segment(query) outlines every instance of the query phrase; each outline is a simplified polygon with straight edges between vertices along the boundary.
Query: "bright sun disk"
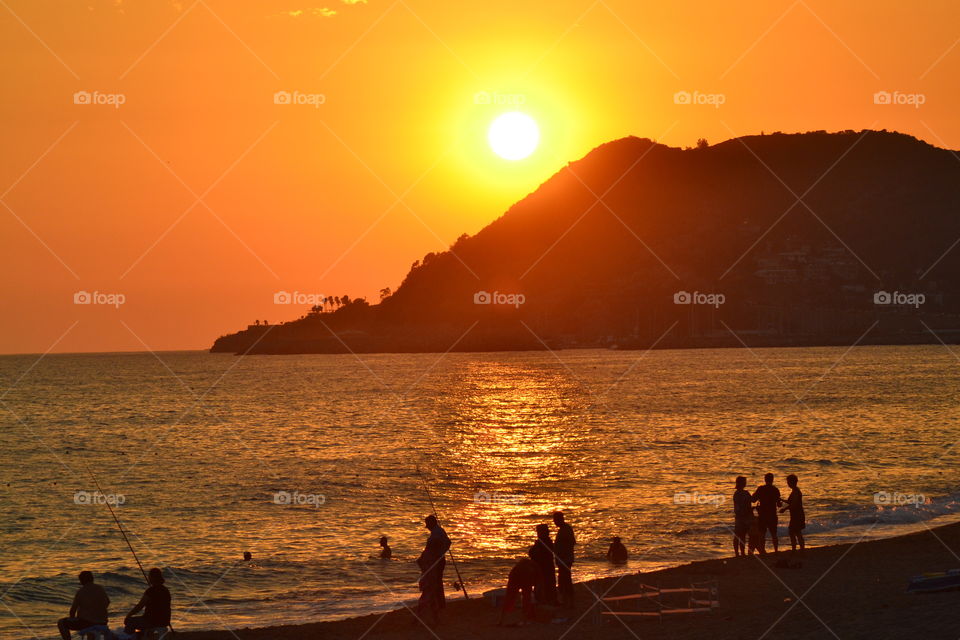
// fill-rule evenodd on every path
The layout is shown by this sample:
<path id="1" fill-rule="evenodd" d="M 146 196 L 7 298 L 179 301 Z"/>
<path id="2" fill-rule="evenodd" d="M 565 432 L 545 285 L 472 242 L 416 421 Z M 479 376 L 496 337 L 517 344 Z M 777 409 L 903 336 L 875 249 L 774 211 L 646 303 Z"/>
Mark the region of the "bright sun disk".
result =
<path id="1" fill-rule="evenodd" d="M 509 112 L 499 116 L 492 122 L 488 131 L 488 141 L 492 150 L 499 156 L 505 159 L 514 161 L 523 159 L 531 155 L 538 145 L 540 136 L 538 124 L 528 115 L 520 112 Z"/>

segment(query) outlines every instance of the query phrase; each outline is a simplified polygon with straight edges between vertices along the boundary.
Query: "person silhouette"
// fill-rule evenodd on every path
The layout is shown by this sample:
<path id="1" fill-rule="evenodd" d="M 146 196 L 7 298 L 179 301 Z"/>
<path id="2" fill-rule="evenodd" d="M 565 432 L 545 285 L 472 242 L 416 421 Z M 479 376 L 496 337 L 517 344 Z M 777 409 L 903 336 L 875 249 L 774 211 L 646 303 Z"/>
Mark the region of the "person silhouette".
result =
<path id="1" fill-rule="evenodd" d="M 148 573 L 148 586 L 140 600 L 127 615 L 124 621 L 124 629 L 127 634 L 137 634 L 149 628 L 169 627 L 171 619 L 171 595 L 168 589 L 164 586 L 165 580 L 160 569 L 155 567 L 150 569 Z M 142 609 L 143 615 L 137 615 Z"/>
<path id="2" fill-rule="evenodd" d="M 392 558 L 392 551 L 388 543 L 388 538 L 385 536 L 381 536 L 379 543 L 381 550 L 379 557 L 384 560 L 388 560 Z"/>
<path id="3" fill-rule="evenodd" d="M 798 544 L 801 552 L 805 551 L 805 542 L 802 532 L 805 527 L 805 516 L 802 493 L 798 486 L 798 478 L 795 474 L 791 474 L 786 477 L 787 484 L 791 488 L 791 492 L 787 500 L 782 504 L 786 505 L 779 511 L 782 513 L 789 510 L 790 514 L 790 518 L 788 528 L 792 550 L 796 551 Z"/>
<path id="4" fill-rule="evenodd" d="M 751 494 L 745 490 L 747 478 L 743 476 L 738 476 L 735 481 L 735 491 L 733 496 L 734 516 L 734 543 L 735 556 L 746 556 L 746 541 L 753 518 L 752 501 Z"/>
<path id="5" fill-rule="evenodd" d="M 528 558 L 522 558 L 514 566 L 509 573 L 505 597 L 499 620 L 497 625 L 502 627 L 505 615 L 513 610 L 516 604 L 517 595 L 522 593 L 523 624 L 535 618 L 535 608 L 533 602 L 533 590 L 540 577 L 540 569 L 536 562 Z"/>
<path id="6" fill-rule="evenodd" d="M 781 501 L 779 489 L 773 484 L 774 476 L 771 472 L 764 475 L 764 485 L 759 486 L 751 498 L 751 502 L 758 502 L 758 514 L 762 545 L 765 546 L 766 533 L 769 531 L 773 543 L 774 553 L 778 553 L 778 543 L 777 528 L 778 522 L 777 509 Z"/>
<path id="7" fill-rule="evenodd" d="M 613 564 L 626 564 L 628 560 L 628 552 L 626 548 L 622 543 L 620 537 L 613 537 L 607 552 L 607 560 Z"/>
<path id="8" fill-rule="evenodd" d="M 576 543 L 574 532 L 571 526 L 565 522 L 565 515 L 560 511 L 555 511 L 553 515 L 553 521 L 558 529 L 554 543 L 558 580 L 558 588 L 560 603 L 564 608 L 574 608 L 574 592 L 572 580 L 572 567 L 574 563 L 574 547 Z"/>
<path id="9" fill-rule="evenodd" d="M 106 592 L 102 586 L 95 583 L 93 573 L 89 571 L 81 571 L 78 577 L 81 587 L 77 590 L 68 613 L 68 617 L 62 618 L 57 622 L 58 629 L 63 640 L 71 640 L 70 630 L 79 630 L 98 625 L 107 625 L 110 600 Z"/>
<path id="10" fill-rule="evenodd" d="M 444 530 L 439 524 L 436 516 L 430 515 L 425 518 L 425 526 L 430 532 L 423 551 L 416 562 L 421 570 L 421 576 L 419 580 L 421 595 L 418 602 L 417 613 L 420 614 L 429 611 L 433 622 L 438 622 L 439 610 L 445 608 L 445 600 L 443 584 L 443 574 L 445 567 L 445 556 L 451 545 L 451 541 Z"/>
<path id="11" fill-rule="evenodd" d="M 540 574 L 535 590 L 536 601 L 541 604 L 552 605 L 557 605 L 557 591 L 555 567 L 555 554 L 554 545 L 550 537 L 549 524 L 538 524 L 536 528 L 537 539 L 528 551 L 529 558 L 534 561 L 539 568 Z"/>

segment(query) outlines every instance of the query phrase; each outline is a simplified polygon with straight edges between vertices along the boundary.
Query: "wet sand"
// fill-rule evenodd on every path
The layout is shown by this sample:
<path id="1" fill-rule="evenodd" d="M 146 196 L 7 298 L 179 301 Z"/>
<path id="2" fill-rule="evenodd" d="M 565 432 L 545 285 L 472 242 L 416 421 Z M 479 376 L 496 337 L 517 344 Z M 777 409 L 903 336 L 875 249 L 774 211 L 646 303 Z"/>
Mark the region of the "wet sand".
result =
<path id="1" fill-rule="evenodd" d="M 539 621 L 523 627 L 496 627 L 498 613 L 487 600 L 476 596 L 471 600 L 450 602 L 439 623 L 428 628 L 407 609 L 337 621 L 266 628 L 177 633 L 180 640 L 358 640 L 362 638 L 461 640 L 559 640 L 563 638 L 657 639 L 856 638 L 883 639 L 916 638 L 935 639 L 960 637 L 960 591 L 910 595 L 905 592 L 910 576 L 960 567 L 960 523 L 889 539 L 808 549 L 802 559 L 782 550 L 779 556 L 715 559 L 644 574 L 597 580 L 576 584 L 578 605 L 565 623 L 552 623 L 550 611 L 540 610 Z M 597 596 L 636 593 L 640 581 L 665 588 L 712 578 L 719 580 L 720 607 L 709 613 L 676 614 L 657 619 L 614 619 L 598 616 Z M 802 568 L 780 568 L 773 565 L 781 558 L 804 563 Z"/>

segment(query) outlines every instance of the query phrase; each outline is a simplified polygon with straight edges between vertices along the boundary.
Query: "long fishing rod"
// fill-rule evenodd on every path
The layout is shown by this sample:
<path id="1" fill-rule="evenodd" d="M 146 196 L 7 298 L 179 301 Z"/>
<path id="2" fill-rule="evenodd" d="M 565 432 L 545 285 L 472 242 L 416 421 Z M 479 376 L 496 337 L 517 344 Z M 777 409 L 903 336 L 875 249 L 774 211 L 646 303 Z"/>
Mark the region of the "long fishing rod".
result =
<path id="1" fill-rule="evenodd" d="M 423 484 L 426 493 L 434 516 L 436 517 L 439 525 L 440 518 L 432 498 L 427 481 L 419 467 L 417 464 L 416 470 Z M 461 576 L 453 553 L 450 548 L 446 551 L 449 555 L 454 569 L 457 576 L 457 581 L 464 595 L 465 599 L 469 599 L 465 584 Z"/>
<path id="2" fill-rule="evenodd" d="M 149 585 L 149 580 L 141 562 L 128 538 L 124 529 L 110 503 L 103 491 L 96 477 L 88 465 L 85 465 L 87 471 L 93 480 L 100 495 L 104 496 L 104 502 L 108 508 L 121 534 L 136 562 L 146 583 Z M 172 624 L 168 624 L 171 634 L 173 634 L 174 630 Z"/>
<path id="3" fill-rule="evenodd" d="M 110 503 L 103 491 L 96 477 L 88 466 L 85 465 L 88 473 L 94 481 L 97 488 L 98 493 L 104 497 L 104 501 L 122 536 L 133 556 L 146 582 L 149 584 L 149 580 L 141 562 L 140 561 Z"/>

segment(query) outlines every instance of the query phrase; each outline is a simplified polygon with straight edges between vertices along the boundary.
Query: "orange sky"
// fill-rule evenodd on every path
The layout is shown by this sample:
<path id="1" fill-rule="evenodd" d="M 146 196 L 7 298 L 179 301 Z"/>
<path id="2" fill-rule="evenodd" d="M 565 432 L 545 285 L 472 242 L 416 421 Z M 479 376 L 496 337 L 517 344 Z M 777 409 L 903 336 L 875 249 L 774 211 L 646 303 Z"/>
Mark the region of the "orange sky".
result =
<path id="1" fill-rule="evenodd" d="M 960 4 L 951 0 L 843 2 L 821 0 L 670 3 L 634 0 L 441 2 L 432 0 L 78 0 L 3 0 L 0 4 L 0 33 L 5 97 L 0 106 L 0 259 L 5 276 L 0 281 L 0 353 L 202 348 L 259 317 L 277 322 L 298 317 L 306 308 L 273 304 L 276 290 L 376 298 L 381 286 L 396 287 L 413 261 L 481 228 L 562 166 L 605 141 L 632 134 L 683 146 L 757 132 L 884 128 L 909 133 L 941 146 L 960 149 Z M 484 139 L 489 120 L 510 107 L 475 103 L 481 90 L 520 104 L 541 126 L 541 147 L 527 161 L 511 162 L 494 157 Z M 73 304 L 80 290 L 125 296 L 122 306 Z M 922 96 L 922 106 L 874 104 L 876 91 Z M 720 97 L 722 104 L 676 104 L 676 92 Z M 276 91 L 298 92 L 317 104 L 274 104 Z M 108 104 L 74 104 L 76 91 L 96 92 Z"/>

